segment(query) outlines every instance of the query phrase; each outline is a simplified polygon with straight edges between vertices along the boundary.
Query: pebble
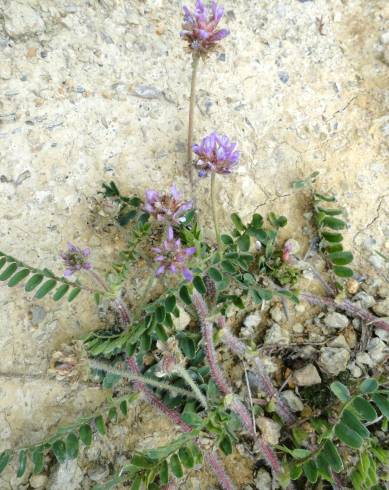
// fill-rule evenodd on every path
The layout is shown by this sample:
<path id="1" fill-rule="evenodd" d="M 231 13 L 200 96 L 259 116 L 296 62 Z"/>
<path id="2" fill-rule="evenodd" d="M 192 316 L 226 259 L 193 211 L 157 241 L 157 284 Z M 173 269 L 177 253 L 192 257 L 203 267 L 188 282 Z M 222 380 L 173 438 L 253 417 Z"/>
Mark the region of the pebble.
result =
<path id="1" fill-rule="evenodd" d="M 304 406 L 302 402 L 299 397 L 295 394 L 293 390 L 285 390 L 285 391 L 281 393 L 282 400 L 283 398 L 287 404 L 292 412 L 298 412 L 303 410 Z"/>
<path id="2" fill-rule="evenodd" d="M 301 302 L 299 305 L 298 303 L 295 307 L 296 312 L 300 313 L 304 313 L 306 309 L 304 305 Z"/>
<path id="3" fill-rule="evenodd" d="M 350 364 L 349 362 L 348 368 L 351 374 L 354 378 L 358 378 L 362 376 L 363 372 L 361 368 L 354 363 L 356 362 L 351 362 Z"/>
<path id="4" fill-rule="evenodd" d="M 344 336 L 345 335 L 340 335 L 338 336 L 327 343 L 328 348 L 329 347 L 340 348 L 344 348 L 349 350 L 349 345 Z"/>
<path id="5" fill-rule="evenodd" d="M 366 309 L 370 308 L 374 305 L 375 305 L 376 301 L 373 296 L 370 295 L 363 291 L 361 291 L 353 297 L 353 302 L 357 303 L 361 308 L 365 308 Z"/>
<path id="6" fill-rule="evenodd" d="M 38 324 L 42 322 L 45 318 L 46 316 L 46 312 L 43 307 L 39 306 L 33 306 L 31 309 L 31 320 L 33 324 Z"/>
<path id="7" fill-rule="evenodd" d="M 319 363 L 320 367 L 329 374 L 336 376 L 341 372 L 345 370 L 350 359 L 350 352 L 347 348 L 324 347 L 320 350 L 320 354 Z"/>
<path id="8" fill-rule="evenodd" d="M 381 43 L 385 45 L 388 44 L 389 44 L 389 30 L 381 34 L 380 39 Z"/>
<path id="9" fill-rule="evenodd" d="M 294 333 L 300 334 L 304 332 L 304 327 L 301 323 L 297 323 L 293 325 L 292 329 Z"/>
<path id="10" fill-rule="evenodd" d="M 334 312 L 327 314 L 324 319 L 324 322 L 327 327 L 339 329 L 345 328 L 349 323 L 349 319 L 344 315 L 337 312 Z"/>
<path id="11" fill-rule="evenodd" d="M 43 474 L 38 474 L 40 475 L 33 475 L 30 479 L 29 481 L 32 488 L 37 489 L 45 487 L 47 483 L 48 479 L 47 475 Z"/>
<path id="12" fill-rule="evenodd" d="M 382 340 L 387 343 L 389 343 L 389 331 L 383 330 L 384 329 L 379 329 L 377 328 L 375 332 L 376 336 L 380 338 Z M 389 323 L 389 317 L 385 317 L 382 319 Z"/>
<path id="13" fill-rule="evenodd" d="M 261 490 L 272 490 L 272 478 L 268 472 L 265 469 L 261 468 L 258 472 L 255 479 L 255 485 L 256 489 Z"/>
<path id="14" fill-rule="evenodd" d="M 97 482 L 102 481 L 107 479 L 109 475 L 109 467 L 96 466 L 87 471 L 88 476 L 92 481 Z"/>
<path id="15" fill-rule="evenodd" d="M 358 352 L 356 356 L 356 363 L 359 365 L 366 365 L 370 367 L 373 367 L 374 364 L 368 353 L 364 352 Z"/>
<path id="16" fill-rule="evenodd" d="M 179 312 L 179 316 L 178 318 L 174 316 L 173 317 L 173 324 L 176 330 L 179 331 L 183 331 L 189 324 L 191 320 L 191 318 L 189 314 L 182 308 L 178 306 Z"/>
<path id="17" fill-rule="evenodd" d="M 289 80 L 289 74 L 285 71 L 280 71 L 278 75 L 279 75 L 279 79 L 284 83 L 286 84 Z"/>
<path id="18" fill-rule="evenodd" d="M 374 365 L 381 363 L 389 354 L 389 349 L 383 341 L 376 337 L 371 339 L 368 343 L 367 348 L 368 353 Z"/>
<path id="19" fill-rule="evenodd" d="M 383 316 L 384 317 L 389 316 L 389 297 L 385 299 L 385 300 L 377 302 L 372 308 L 375 314 L 379 316 Z"/>
<path id="20" fill-rule="evenodd" d="M 368 260 L 372 266 L 378 269 L 382 269 L 385 265 L 385 262 L 383 258 L 375 254 L 373 255 L 371 255 Z"/>
<path id="21" fill-rule="evenodd" d="M 262 434 L 263 439 L 269 444 L 274 445 L 279 444 L 281 426 L 270 418 L 261 416 L 256 418 L 256 423 Z"/>
<path id="22" fill-rule="evenodd" d="M 77 460 L 68 460 L 64 463 L 56 466 L 52 472 L 50 476 L 50 481 L 48 484 L 50 490 L 78 490 L 80 486 L 83 479 L 83 473 L 78 465 Z"/>
<path id="23" fill-rule="evenodd" d="M 256 311 L 246 316 L 243 322 L 243 325 L 248 328 L 257 328 L 262 320 L 261 315 L 258 311 Z"/>
<path id="24" fill-rule="evenodd" d="M 267 331 L 265 337 L 264 344 L 270 345 L 268 344 L 275 345 L 289 345 L 290 341 L 290 335 L 288 330 L 279 326 L 276 322 Z"/>
<path id="25" fill-rule="evenodd" d="M 293 372 L 293 379 L 295 383 L 299 386 L 310 386 L 321 383 L 321 379 L 319 374 L 316 368 L 313 364 L 309 364 L 304 367 Z"/>
<path id="26" fill-rule="evenodd" d="M 360 284 L 356 279 L 352 278 L 348 280 L 346 284 L 347 292 L 352 295 L 356 294 L 358 292 L 360 285 Z"/>
<path id="27" fill-rule="evenodd" d="M 281 323 L 286 320 L 284 312 L 281 306 L 279 305 L 275 305 L 270 311 L 270 315 L 273 320 L 277 323 Z"/>

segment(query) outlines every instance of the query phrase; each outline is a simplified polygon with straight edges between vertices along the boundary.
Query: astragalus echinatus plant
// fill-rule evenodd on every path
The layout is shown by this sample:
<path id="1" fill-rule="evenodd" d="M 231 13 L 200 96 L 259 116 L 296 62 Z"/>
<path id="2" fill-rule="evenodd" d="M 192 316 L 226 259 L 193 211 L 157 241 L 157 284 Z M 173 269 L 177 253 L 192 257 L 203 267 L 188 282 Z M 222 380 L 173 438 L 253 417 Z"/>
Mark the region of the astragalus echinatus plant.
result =
<path id="1" fill-rule="evenodd" d="M 0 455 L 0 472 L 13 460 L 20 479 L 31 466 L 34 474 L 44 471 L 51 456 L 61 464 L 77 457 L 82 446 L 90 446 L 97 437 L 107 436 L 107 427 L 119 419 L 124 423 L 132 402 L 139 398 L 170 420 L 181 434 L 166 445 L 133 454 L 130 463 L 120 468 L 102 488 L 111 488 L 122 482 L 134 489 L 172 489 L 185 474 L 205 463 L 223 489 L 237 488 L 223 462 L 224 456 L 233 453 L 237 444 L 244 444 L 253 459 L 268 468 L 272 475 L 275 488 L 312 488 L 382 488 L 387 477 L 388 452 L 376 435 L 376 429 L 386 432 L 389 416 L 388 385 L 381 379 L 368 378 L 358 385 L 334 381 L 330 386 L 334 395 L 312 420 L 297 417 L 290 409 L 270 375 L 255 343 L 237 337 L 227 315 L 233 307 L 244 312 L 278 298 L 287 312 L 288 302 L 306 301 L 314 305 L 341 310 L 351 317 L 360 319 L 372 328 L 389 330 L 389 324 L 351 302 L 344 287 L 344 280 L 355 275 L 349 265 L 353 258 L 351 253 L 343 251 L 341 230 L 347 227 L 339 209 L 332 206 L 335 198 L 313 191 L 316 174 L 306 181 L 298 181 L 295 188 L 310 187 L 312 191 L 317 253 L 326 258 L 327 269 L 319 274 L 309 262 L 308 254 L 302 261 L 290 240 L 282 242 L 278 232 L 288 224 L 285 217 L 270 213 L 266 220 L 256 213 L 246 223 L 234 212 L 227 231 L 220 233 L 219 218 L 222 210 L 217 201 L 216 184 L 220 185 L 244 160 L 234 139 L 210 128 L 208 135 L 193 135 L 197 72 L 201 62 L 207 62 L 230 31 L 220 27 L 224 9 L 213 0 L 208 7 L 198 0 L 193 10 L 184 6 L 182 37 L 192 61 L 187 160 L 183 168 L 191 185 L 192 196 L 187 196 L 172 183 L 169 189 L 148 189 L 143 196 L 126 196 L 115 182 L 104 183 L 99 198 L 100 205 L 107 209 L 110 222 L 120 228 L 128 244 L 101 275 L 95 270 L 92 250 L 69 243 L 62 253 L 63 271 L 56 274 L 46 268 L 32 267 L 6 253 L 0 253 L 0 279 L 10 287 L 21 286 L 37 300 L 50 294 L 54 301 L 72 301 L 85 295 L 93 295 L 97 305 L 107 305 L 115 314 L 114 319 L 100 330 L 91 332 L 78 343 L 69 345 L 64 360 L 57 357 L 51 370 L 70 381 L 98 379 L 102 386 L 113 393 L 98 413 L 87 414 L 34 446 L 9 448 Z M 264 396 L 259 403 L 252 399 L 249 386 L 239 393 L 220 360 L 221 349 L 250 372 Z M 202 220 L 195 208 L 195 179 L 209 179 L 209 200 L 214 229 L 211 240 L 206 240 L 200 224 Z M 283 427 L 282 444 L 274 446 L 267 440 L 257 417 L 265 413 Z M 136 301 L 130 304 L 125 294 L 132 272 L 141 266 L 148 277 Z M 312 270 L 326 293 L 323 297 L 297 288 L 303 268 Z M 179 320 L 184 314 L 190 317 L 182 329 Z"/>

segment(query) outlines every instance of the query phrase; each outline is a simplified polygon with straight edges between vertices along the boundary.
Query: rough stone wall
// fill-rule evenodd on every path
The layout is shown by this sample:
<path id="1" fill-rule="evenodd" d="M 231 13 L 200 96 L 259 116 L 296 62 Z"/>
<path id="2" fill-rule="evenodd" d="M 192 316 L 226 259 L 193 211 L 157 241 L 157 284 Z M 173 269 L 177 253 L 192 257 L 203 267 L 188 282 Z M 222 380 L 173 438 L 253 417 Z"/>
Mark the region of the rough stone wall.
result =
<path id="1" fill-rule="evenodd" d="M 68 240 L 93 247 L 95 261 L 103 268 L 120 243 L 94 233 L 88 225 L 88 198 L 98 191 L 103 181 L 115 179 L 125 191 L 140 192 L 150 186 L 165 188 L 175 181 L 178 187 L 189 190 L 185 167 L 185 149 L 190 63 L 178 36 L 180 28 L 180 3 L 176 0 L 0 0 L 0 248 L 36 266 L 48 266 L 59 272 L 58 254 Z M 357 249 L 362 270 L 383 273 L 384 261 L 371 253 L 374 248 L 389 254 L 388 97 L 389 32 L 384 30 L 389 17 L 389 6 L 385 0 L 226 0 L 226 23 L 233 33 L 223 44 L 224 49 L 200 68 L 197 103 L 195 140 L 214 128 L 237 140 L 242 151 L 241 165 L 233 176 L 220 179 L 220 203 L 226 216 L 235 209 L 246 217 L 256 208 L 263 213 L 271 209 L 288 214 L 290 221 L 288 232 L 298 239 L 307 205 L 300 196 L 291 195 L 290 182 L 319 169 L 323 190 L 334 190 L 347 208 L 353 227 L 347 236 Z M 103 395 L 92 388 L 75 392 L 65 385 L 44 378 L 51 352 L 62 343 L 99 325 L 92 301 L 56 304 L 49 299 L 37 303 L 19 289 L 0 288 L 0 449 L 40 440 L 53 426 L 101 400 Z M 199 181 L 195 193 L 207 223 L 208 181 Z M 3 488 L 14 488 L 3 480 Z"/>

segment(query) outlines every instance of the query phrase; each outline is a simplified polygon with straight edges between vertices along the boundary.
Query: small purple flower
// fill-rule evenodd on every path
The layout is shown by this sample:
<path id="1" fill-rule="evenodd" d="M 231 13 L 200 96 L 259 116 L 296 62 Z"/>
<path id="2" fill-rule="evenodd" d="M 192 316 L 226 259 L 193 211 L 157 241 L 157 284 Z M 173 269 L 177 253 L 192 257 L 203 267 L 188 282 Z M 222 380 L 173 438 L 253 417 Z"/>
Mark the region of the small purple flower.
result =
<path id="1" fill-rule="evenodd" d="M 92 268 L 92 264 L 85 259 L 90 256 L 90 249 L 86 248 L 82 249 L 73 245 L 72 243 L 68 242 L 67 247 L 68 247 L 68 251 L 62 253 L 61 256 L 67 268 L 64 272 L 64 276 L 67 277 L 71 276 L 75 272 L 79 271 L 82 269 L 89 270 Z"/>
<path id="2" fill-rule="evenodd" d="M 209 8 L 205 7 L 202 0 L 197 0 L 193 14 L 186 6 L 183 7 L 184 17 L 182 26 L 183 30 L 180 34 L 183 39 L 187 41 L 189 50 L 204 55 L 217 45 L 215 44 L 230 34 L 229 29 L 223 29 L 217 30 L 217 26 L 224 14 L 224 8 L 217 5 L 216 0 L 211 0 L 211 4 Z"/>
<path id="3" fill-rule="evenodd" d="M 146 191 L 145 205 L 144 208 L 149 214 L 153 216 L 159 221 L 165 222 L 173 224 L 177 224 L 181 222 L 185 222 L 185 213 L 192 208 L 192 201 L 183 201 L 181 193 L 177 189 L 175 185 L 173 185 L 169 193 L 162 194 L 154 190 L 150 190 Z"/>
<path id="4" fill-rule="evenodd" d="M 168 230 L 167 238 L 160 247 L 154 248 L 151 250 L 156 254 L 155 261 L 160 263 L 156 273 L 157 278 L 167 272 L 170 272 L 174 274 L 178 273 L 182 273 L 185 279 L 189 281 L 193 280 L 193 275 L 187 267 L 186 264 L 189 259 L 196 251 L 196 247 L 182 248 L 180 240 L 174 238 L 173 228 L 169 225 Z"/>
<path id="5" fill-rule="evenodd" d="M 199 177 L 205 177 L 208 171 L 223 174 L 230 174 L 232 170 L 237 164 L 240 156 L 240 152 L 236 150 L 237 144 L 229 141 L 228 137 L 224 135 L 220 135 L 214 132 L 205 137 L 199 145 L 193 145 L 193 151 L 199 158 L 195 165 L 199 168 Z"/>

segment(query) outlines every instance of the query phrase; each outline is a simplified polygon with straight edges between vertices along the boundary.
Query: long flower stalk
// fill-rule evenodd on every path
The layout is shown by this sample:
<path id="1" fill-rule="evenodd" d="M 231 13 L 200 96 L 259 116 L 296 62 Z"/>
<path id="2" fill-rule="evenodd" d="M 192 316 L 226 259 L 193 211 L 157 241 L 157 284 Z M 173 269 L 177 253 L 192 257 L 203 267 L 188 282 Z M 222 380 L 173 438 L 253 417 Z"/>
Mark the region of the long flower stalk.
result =
<path id="1" fill-rule="evenodd" d="M 216 173 L 212 172 L 211 177 L 211 202 L 212 214 L 214 226 L 215 233 L 218 246 L 219 254 L 222 249 L 222 245 L 218 223 L 217 211 L 216 194 Z"/>
<path id="2" fill-rule="evenodd" d="M 188 128 L 187 151 L 187 164 L 189 172 L 189 176 L 191 188 L 191 193 L 193 198 L 194 190 L 193 167 L 192 163 L 193 157 L 193 148 L 192 150 L 193 143 L 194 121 L 194 114 L 196 94 L 196 85 L 198 69 L 200 57 L 196 52 L 193 55 L 192 67 L 191 86 L 189 104 L 189 115 Z"/>

